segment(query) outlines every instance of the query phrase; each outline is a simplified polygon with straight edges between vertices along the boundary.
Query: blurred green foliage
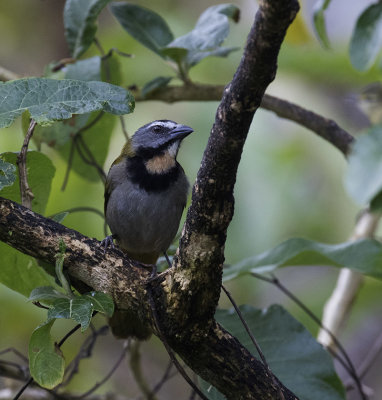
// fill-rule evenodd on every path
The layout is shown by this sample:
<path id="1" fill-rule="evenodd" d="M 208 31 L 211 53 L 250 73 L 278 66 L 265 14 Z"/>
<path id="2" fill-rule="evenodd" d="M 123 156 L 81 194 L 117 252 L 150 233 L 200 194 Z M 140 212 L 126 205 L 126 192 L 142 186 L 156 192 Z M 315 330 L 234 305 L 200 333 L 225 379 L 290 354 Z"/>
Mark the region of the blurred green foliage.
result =
<path id="1" fill-rule="evenodd" d="M 279 119 L 270 113 L 259 110 L 256 115 L 245 147 L 235 189 L 235 216 L 229 228 L 225 252 L 226 262 L 230 264 L 268 249 L 293 235 L 327 243 L 344 242 L 350 235 L 359 209 L 347 195 L 342 184 L 346 163 L 342 155 L 330 145 L 298 125 Z M 302 105 L 336 121 L 354 135 L 366 125 L 364 118 L 347 96 L 369 82 L 380 79 L 380 68 L 376 65 L 362 75 L 351 66 L 345 44 L 330 40 L 335 51 L 327 52 L 310 36 L 309 22 L 300 16 L 294 25 L 280 53 L 278 75 L 268 92 Z M 0 3 L 0 37 L 6 38 L 0 52 L 1 65 L 23 75 L 42 75 L 46 65 L 71 55 L 65 43 L 62 15 L 64 1 L 52 0 L 48 2 L 15 0 Z M 187 138 L 178 157 L 192 183 L 195 179 L 202 155 L 215 114 L 217 103 L 179 103 L 171 105 L 157 102 L 142 102 L 137 104 L 134 114 L 124 117 L 128 133 L 132 134 L 138 127 L 151 120 L 167 118 L 192 126 L 196 133 Z M 117 82 L 124 87 L 135 85 L 141 87 L 155 77 L 168 75 L 168 67 L 164 61 L 126 34 L 106 10 L 100 16 L 97 36 L 105 51 L 115 48 L 135 56 L 131 58 L 118 57 L 120 76 Z M 66 162 L 50 147 L 42 142 L 41 149 L 53 160 L 56 170 L 45 215 L 51 215 L 73 207 L 92 207 L 103 210 L 103 186 L 100 180 L 91 182 L 72 170 L 65 191 L 61 190 L 66 171 Z M 0 302 L 10 304 L 0 309 L 0 322 L 3 332 L 0 338 L 0 349 L 13 346 L 25 351 L 30 332 L 44 319 L 42 311 L 1 285 Z M 317 314 L 321 313 L 322 307 L 334 284 L 336 272 L 327 268 L 292 268 L 277 273 L 281 280 Z M 298 307 L 266 283 L 259 283 L 254 278 L 242 277 L 228 285 L 238 303 L 248 303 L 261 307 L 277 302 L 283 303 L 313 333 L 318 329 Z M 177 37 L 192 30 L 199 15 L 206 7 L 206 3 L 168 0 L 153 4 L 147 0 L 141 3 L 165 17 Z M 379 283 L 370 278 L 366 280 L 345 334 L 349 340 L 368 336 L 370 332 L 359 322 L 381 313 Z M 226 84 L 230 81 L 241 56 L 240 50 L 223 59 L 209 57 L 190 70 L 190 78 L 197 82 Z M 88 388 L 87 383 L 107 373 L 102 367 L 106 358 L 110 365 L 120 346 L 111 336 L 101 339 L 106 345 L 91 361 L 91 368 L 83 367 L 81 379 L 75 380 L 70 388 L 83 391 Z M 64 224 L 91 237 L 103 238 L 103 220 L 92 212 L 68 214 Z M 232 34 L 227 38 L 226 45 L 243 47 L 256 6 L 244 2 L 235 2 L 241 10 L 242 20 L 231 27 Z M 111 138 L 108 155 L 101 155 L 105 171 L 119 152 L 125 140 L 120 124 L 104 124 L 105 134 Z M 21 122 L 17 122 L 8 129 L 0 131 L 0 151 L 20 151 L 23 137 Z M 161 363 L 165 356 L 155 340 L 149 343 L 152 361 L 144 364 L 146 374 L 163 370 Z M 74 356 L 81 342 L 82 334 L 78 334 L 65 348 L 68 359 Z M 122 373 L 101 389 L 102 393 L 112 386 L 122 386 L 125 377 Z M 73 325 L 61 321 L 52 333 L 58 337 Z M 86 57 L 100 56 L 94 43 L 86 53 Z M 135 395 L 134 385 L 128 389 L 128 394 Z M 175 384 L 168 393 L 178 393 Z M 104 322 L 100 316 L 96 322 L 97 327 Z M 222 298 L 221 306 L 228 307 L 226 300 Z M 25 31 L 33 31 L 33 35 L 25 35 Z M 116 79 L 112 68 L 111 80 Z M 92 137 L 85 138 L 91 145 Z"/>

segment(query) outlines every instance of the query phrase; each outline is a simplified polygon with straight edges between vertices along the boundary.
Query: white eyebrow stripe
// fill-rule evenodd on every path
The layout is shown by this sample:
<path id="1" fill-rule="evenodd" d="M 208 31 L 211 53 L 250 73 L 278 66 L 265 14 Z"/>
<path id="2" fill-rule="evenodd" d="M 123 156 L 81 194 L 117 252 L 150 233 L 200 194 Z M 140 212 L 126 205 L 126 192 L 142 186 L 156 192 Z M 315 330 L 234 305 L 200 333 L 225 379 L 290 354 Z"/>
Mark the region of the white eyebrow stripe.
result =
<path id="1" fill-rule="evenodd" d="M 152 126 L 160 126 L 171 129 L 175 127 L 177 124 L 172 121 L 164 121 L 166 122 L 160 121 L 154 121 L 149 125 L 150 129 Z"/>

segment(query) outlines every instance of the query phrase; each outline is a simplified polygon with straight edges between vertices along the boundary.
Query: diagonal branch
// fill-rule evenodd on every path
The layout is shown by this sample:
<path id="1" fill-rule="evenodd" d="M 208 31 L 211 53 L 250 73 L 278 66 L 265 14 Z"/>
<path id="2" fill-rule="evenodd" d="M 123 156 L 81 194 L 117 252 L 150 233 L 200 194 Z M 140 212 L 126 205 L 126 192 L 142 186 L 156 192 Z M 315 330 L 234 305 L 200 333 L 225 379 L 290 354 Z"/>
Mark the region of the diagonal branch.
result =
<path id="1" fill-rule="evenodd" d="M 98 291 L 103 291 L 112 295 L 117 307 L 121 309 L 128 309 L 140 317 L 146 324 L 154 326 L 145 284 L 151 272 L 146 270 L 137 262 L 128 259 L 118 249 L 109 249 L 105 255 L 99 241 L 87 237 L 52 220 L 44 217 L 14 202 L 0 197 L 0 240 L 24 253 L 49 263 L 54 262 L 61 239 L 66 243 L 65 267 L 75 286 L 81 290 L 83 284 Z M 210 382 L 229 398 L 258 399 L 280 399 L 278 390 L 282 391 L 285 400 L 296 400 L 295 396 L 279 382 L 273 379 L 264 365 L 259 361 L 232 336 L 213 320 L 206 333 L 205 326 L 197 332 L 193 329 L 194 336 L 192 342 L 185 333 L 171 326 L 166 314 L 171 314 L 170 305 L 163 303 L 158 300 L 155 305 L 160 314 L 162 331 L 168 341 L 188 365 L 203 378 Z M 173 279 L 174 272 L 173 268 L 158 276 L 158 280 L 150 283 L 154 292 L 169 293 L 169 284 Z"/>
<path id="2" fill-rule="evenodd" d="M 233 215 L 234 203 L 233 192 L 237 171 L 246 137 L 255 112 L 260 105 L 267 86 L 275 77 L 278 53 L 288 27 L 294 18 L 299 8 L 297 0 L 263 0 L 256 15 L 255 22 L 250 32 L 241 62 L 231 83 L 225 88 L 193 191 L 191 206 L 188 213 L 179 248 L 173 267 L 153 280 L 148 279 L 150 273 L 137 263 L 128 259 L 115 248 L 105 254 L 97 241 L 36 214 L 13 202 L 0 198 L 0 240 L 27 254 L 52 263 L 58 250 L 60 239 L 66 243 L 65 266 L 75 286 L 83 285 L 111 294 L 118 308 L 129 310 L 157 334 L 149 299 L 152 295 L 161 330 L 171 348 L 176 352 L 193 371 L 212 384 L 229 399 L 296 399 L 295 395 L 270 375 L 268 369 L 213 319 L 219 298 L 226 232 Z"/>

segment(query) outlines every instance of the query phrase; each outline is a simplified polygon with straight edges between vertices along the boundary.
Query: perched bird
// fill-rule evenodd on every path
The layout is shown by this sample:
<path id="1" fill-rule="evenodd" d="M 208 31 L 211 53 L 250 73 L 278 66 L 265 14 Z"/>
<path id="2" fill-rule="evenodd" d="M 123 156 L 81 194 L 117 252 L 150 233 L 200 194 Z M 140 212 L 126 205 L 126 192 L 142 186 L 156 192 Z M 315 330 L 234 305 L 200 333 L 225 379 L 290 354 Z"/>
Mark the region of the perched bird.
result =
<path id="1" fill-rule="evenodd" d="M 149 123 L 138 129 L 132 137 L 123 148 L 121 154 L 113 163 L 106 179 L 105 196 L 105 212 L 106 220 L 113 235 L 104 240 L 105 247 L 114 239 L 118 245 L 129 257 L 146 264 L 155 264 L 159 256 L 167 250 L 176 235 L 187 198 L 189 183 L 182 167 L 176 160 L 181 141 L 194 130 L 190 127 L 168 120 L 158 120 Z M 116 336 L 124 337 L 132 335 L 144 340 L 148 332 L 142 332 L 137 321 L 120 321 L 133 318 L 130 314 L 123 317 L 116 312 L 111 321 L 113 332 Z"/>

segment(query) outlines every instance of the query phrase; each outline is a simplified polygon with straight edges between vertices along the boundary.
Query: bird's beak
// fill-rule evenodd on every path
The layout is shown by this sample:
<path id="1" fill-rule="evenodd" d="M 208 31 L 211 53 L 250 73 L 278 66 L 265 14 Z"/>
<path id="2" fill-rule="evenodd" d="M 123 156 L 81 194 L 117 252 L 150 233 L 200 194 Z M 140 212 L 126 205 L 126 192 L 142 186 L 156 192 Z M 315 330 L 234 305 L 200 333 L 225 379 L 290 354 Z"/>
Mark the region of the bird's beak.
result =
<path id="1" fill-rule="evenodd" d="M 170 132 L 170 136 L 172 140 L 181 140 L 183 139 L 191 133 L 193 132 L 193 129 L 191 127 L 184 125 L 178 125 Z"/>

